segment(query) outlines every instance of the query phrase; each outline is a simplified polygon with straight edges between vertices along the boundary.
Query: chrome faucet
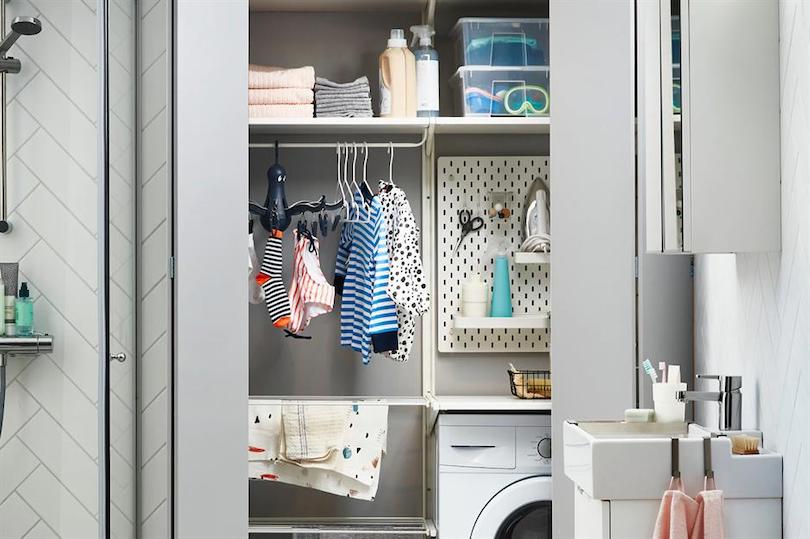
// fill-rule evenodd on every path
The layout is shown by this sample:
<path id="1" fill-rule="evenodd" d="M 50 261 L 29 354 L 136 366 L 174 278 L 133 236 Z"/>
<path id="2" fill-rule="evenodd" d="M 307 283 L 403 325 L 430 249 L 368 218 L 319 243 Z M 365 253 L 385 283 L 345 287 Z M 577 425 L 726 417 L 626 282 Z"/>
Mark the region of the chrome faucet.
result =
<path id="1" fill-rule="evenodd" d="M 719 381 L 720 391 L 715 392 L 707 391 L 678 391 L 677 396 L 678 400 L 683 402 L 698 401 L 717 402 L 719 406 L 719 416 L 718 427 L 720 431 L 741 430 L 741 416 L 742 396 L 741 392 L 742 376 L 708 375 L 697 374 L 696 379 L 711 379 Z"/>

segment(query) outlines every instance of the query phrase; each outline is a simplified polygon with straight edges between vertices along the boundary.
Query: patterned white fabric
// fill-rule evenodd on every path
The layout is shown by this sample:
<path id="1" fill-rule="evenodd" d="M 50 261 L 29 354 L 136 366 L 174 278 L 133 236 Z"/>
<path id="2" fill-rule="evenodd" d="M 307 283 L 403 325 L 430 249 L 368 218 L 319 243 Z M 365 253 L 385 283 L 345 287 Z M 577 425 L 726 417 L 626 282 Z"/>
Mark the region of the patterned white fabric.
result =
<path id="1" fill-rule="evenodd" d="M 373 501 L 378 488 L 383 454 L 386 450 L 388 421 L 388 407 L 383 405 L 340 405 L 336 406 L 347 411 L 347 417 L 341 432 L 337 437 L 336 450 L 326 460 L 318 461 L 290 462 L 284 452 L 282 418 L 282 405 L 264 405 L 261 400 L 250 401 L 248 413 L 249 427 L 248 468 L 249 478 L 286 483 L 362 500 Z"/>
<path id="2" fill-rule="evenodd" d="M 409 357 L 414 341 L 416 324 L 419 317 L 429 310 L 430 302 L 429 291 L 423 267 L 420 250 L 420 231 L 406 195 L 403 190 L 395 186 L 385 190 L 385 185 L 382 181 L 379 195 L 387 228 L 387 242 L 390 265 L 390 273 L 388 287 L 388 294 L 397 306 L 398 328 L 398 349 L 388 354 L 393 360 L 406 361 Z"/>

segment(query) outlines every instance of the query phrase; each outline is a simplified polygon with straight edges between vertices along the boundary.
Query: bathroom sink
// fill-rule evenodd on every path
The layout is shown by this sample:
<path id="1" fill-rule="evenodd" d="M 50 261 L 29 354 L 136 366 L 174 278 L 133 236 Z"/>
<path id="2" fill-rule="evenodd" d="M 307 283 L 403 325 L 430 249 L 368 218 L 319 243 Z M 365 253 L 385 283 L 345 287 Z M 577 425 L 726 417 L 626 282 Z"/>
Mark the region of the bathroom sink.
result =
<path id="1" fill-rule="evenodd" d="M 679 469 L 687 492 L 697 492 L 702 488 L 704 474 L 703 439 L 712 435 L 712 431 L 698 425 L 682 423 L 642 423 L 571 421 L 564 423 L 564 473 L 593 499 L 609 500 L 626 499 L 659 499 L 671 476 L 671 438 L 679 438 Z M 724 491 L 726 498 L 782 498 L 782 456 L 765 450 L 760 455 L 732 455 L 730 438 L 716 435 L 711 438 L 711 460 L 718 487 Z"/>
<path id="2" fill-rule="evenodd" d="M 609 421 L 583 421 L 575 423 L 581 429 L 595 438 L 661 438 L 684 437 L 688 436 L 688 424 L 684 422 L 668 423 L 632 423 Z"/>

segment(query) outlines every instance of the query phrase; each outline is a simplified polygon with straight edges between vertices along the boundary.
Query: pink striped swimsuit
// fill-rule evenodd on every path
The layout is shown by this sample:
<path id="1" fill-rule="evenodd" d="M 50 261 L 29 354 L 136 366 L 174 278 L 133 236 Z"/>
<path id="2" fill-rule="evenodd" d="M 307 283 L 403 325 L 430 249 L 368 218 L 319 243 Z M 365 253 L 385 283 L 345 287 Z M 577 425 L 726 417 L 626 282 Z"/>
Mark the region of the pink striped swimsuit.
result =
<path id="1" fill-rule="evenodd" d="M 301 235 L 294 231 L 296 241 L 294 249 L 293 264 L 289 296 L 291 307 L 291 319 L 287 329 L 293 333 L 299 333 L 305 329 L 314 317 L 331 312 L 334 304 L 335 289 L 326 279 L 320 267 L 318 240 Z"/>

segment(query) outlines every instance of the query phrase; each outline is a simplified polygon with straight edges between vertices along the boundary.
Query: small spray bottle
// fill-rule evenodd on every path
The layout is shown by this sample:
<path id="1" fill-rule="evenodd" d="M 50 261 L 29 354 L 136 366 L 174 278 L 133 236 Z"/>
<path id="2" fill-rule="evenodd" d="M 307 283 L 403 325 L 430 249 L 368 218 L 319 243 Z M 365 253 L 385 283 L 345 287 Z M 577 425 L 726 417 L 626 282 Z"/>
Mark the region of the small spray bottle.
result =
<path id="1" fill-rule="evenodd" d="M 412 49 L 416 62 L 416 100 L 418 117 L 439 117 L 439 54 L 433 47 L 432 38 L 436 31 L 429 25 L 415 25 L 410 28 L 413 34 Z"/>
<path id="2" fill-rule="evenodd" d="M 509 271 L 509 258 L 507 252 L 507 246 L 501 240 L 495 248 L 492 298 L 490 312 L 490 316 L 495 317 L 513 317 Z"/>

